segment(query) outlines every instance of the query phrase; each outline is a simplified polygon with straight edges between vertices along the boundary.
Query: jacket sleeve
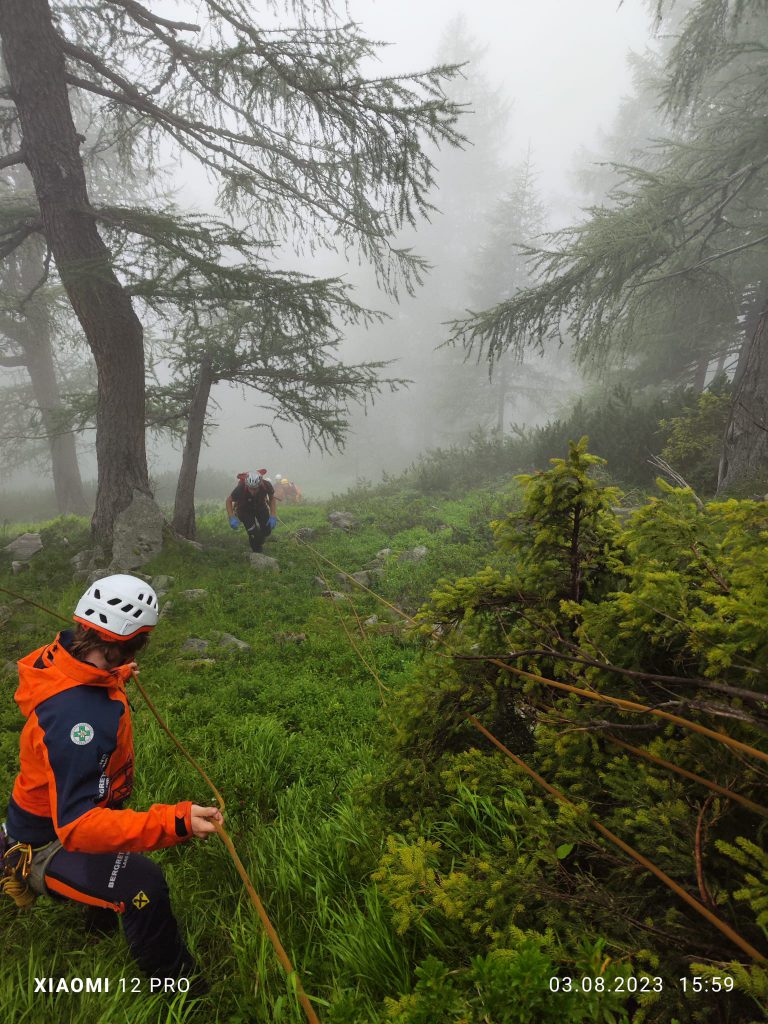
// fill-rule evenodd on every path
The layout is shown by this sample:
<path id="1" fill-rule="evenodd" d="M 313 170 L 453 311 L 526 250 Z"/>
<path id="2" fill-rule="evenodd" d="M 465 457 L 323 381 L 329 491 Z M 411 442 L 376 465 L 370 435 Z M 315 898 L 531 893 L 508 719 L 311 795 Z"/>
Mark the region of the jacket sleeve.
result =
<path id="1" fill-rule="evenodd" d="M 47 765 L 49 794 L 54 828 L 64 848 L 71 851 L 98 853 L 122 851 L 149 851 L 179 844 L 191 836 L 191 801 L 174 804 L 154 804 L 148 811 L 142 812 L 105 806 L 109 796 L 110 779 L 106 772 L 109 761 L 116 748 L 122 704 L 109 698 L 106 692 L 89 687 L 77 687 L 54 696 L 37 707 L 37 715 L 41 748 Z"/>

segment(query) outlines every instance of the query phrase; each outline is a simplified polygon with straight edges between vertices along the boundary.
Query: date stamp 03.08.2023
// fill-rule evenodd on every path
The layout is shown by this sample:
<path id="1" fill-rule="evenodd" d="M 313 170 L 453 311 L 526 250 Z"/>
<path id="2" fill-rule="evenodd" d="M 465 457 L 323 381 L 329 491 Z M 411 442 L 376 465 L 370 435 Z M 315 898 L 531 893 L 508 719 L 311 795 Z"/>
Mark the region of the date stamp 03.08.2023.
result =
<path id="1" fill-rule="evenodd" d="M 580 977 L 554 976 L 549 978 L 549 988 L 551 992 L 625 994 L 662 993 L 666 984 L 669 988 L 669 980 L 658 976 L 617 976 L 612 978 L 585 975 Z M 698 976 L 677 978 L 677 988 L 685 995 L 726 993 L 733 991 L 735 985 L 734 978 L 728 975 Z"/>

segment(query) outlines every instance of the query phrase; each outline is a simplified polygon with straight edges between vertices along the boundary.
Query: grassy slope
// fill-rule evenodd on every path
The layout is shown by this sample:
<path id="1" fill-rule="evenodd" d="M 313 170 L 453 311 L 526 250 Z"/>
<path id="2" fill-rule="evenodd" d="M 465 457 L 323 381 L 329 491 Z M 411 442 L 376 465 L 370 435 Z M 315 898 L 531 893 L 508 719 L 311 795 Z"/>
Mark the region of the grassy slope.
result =
<path id="1" fill-rule="evenodd" d="M 200 761 L 227 799 L 228 827 L 309 993 L 330 1002 L 333 1009 L 320 1008 L 323 1019 L 379 1020 L 383 998 L 409 990 L 413 961 L 369 878 L 380 852 L 381 837 L 363 834 L 350 794 L 376 775 L 381 761 L 381 693 L 350 644 L 338 618 L 342 607 L 318 596 L 310 581 L 320 570 L 309 552 L 288 537 L 297 525 L 318 527 L 316 548 L 349 572 L 361 568 L 383 546 L 399 551 L 424 542 L 430 554 L 422 564 L 391 562 L 379 589 L 391 600 L 413 609 L 439 576 L 471 571 L 483 563 L 491 543 L 486 521 L 508 504 L 508 497 L 478 493 L 459 503 L 372 499 L 361 508 L 362 527 L 350 536 L 328 529 L 322 508 L 287 509 L 269 553 L 280 558 L 279 577 L 257 575 L 248 567 L 242 532 L 230 532 L 220 511 L 201 517 L 199 533 L 205 552 L 179 547 L 165 552 L 145 569 L 176 577 L 168 597 L 173 603 L 142 660 L 142 679 L 170 725 Z M 16 1023 L 66 1020 L 78 1024 L 183 1020 L 196 1008 L 185 999 L 115 992 L 119 978 L 135 975 L 121 937 L 93 941 L 82 933 L 78 908 L 41 899 L 31 913 L 19 914 L 7 899 L 0 902 L 3 954 L 0 964 L 0 1002 L 5 1018 Z M 179 918 L 214 987 L 204 1007 L 208 1019 L 230 1023 L 303 1020 L 222 845 L 213 839 L 154 855 L 163 863 Z M 204 784 L 172 749 L 137 695 L 134 700 L 139 772 L 133 806 L 188 798 L 210 803 Z M 70 556 L 88 543 L 85 523 L 73 519 L 56 521 L 45 533 L 46 549 L 33 560 L 31 571 L 15 579 L 1 566 L 0 585 L 9 586 L 62 613 L 70 612 L 82 587 L 71 580 Z M 49 640 L 57 627 L 47 616 L 0 594 L 0 603 L 12 604 L 13 616 L 0 635 L 0 666 Z M 418 653 L 411 641 L 369 629 L 359 644 L 386 684 L 407 672 Z M 20 717 L 12 699 L 14 676 L 5 671 L 0 702 L 0 794 L 8 794 L 16 768 Z M 110 995 L 34 995 L 34 976 L 111 978 Z M 253 645 L 250 654 L 211 647 L 205 655 L 181 653 L 181 644 L 189 635 L 213 640 L 217 631 L 229 632 Z M 383 611 L 372 596 L 358 594 L 353 603 L 361 617 Z M 189 588 L 207 588 L 209 597 L 200 604 L 178 596 Z M 353 615 L 344 611 L 350 629 L 360 630 Z M 304 643 L 280 634 L 305 633 Z M 201 658 L 215 658 L 214 665 L 193 664 Z"/>

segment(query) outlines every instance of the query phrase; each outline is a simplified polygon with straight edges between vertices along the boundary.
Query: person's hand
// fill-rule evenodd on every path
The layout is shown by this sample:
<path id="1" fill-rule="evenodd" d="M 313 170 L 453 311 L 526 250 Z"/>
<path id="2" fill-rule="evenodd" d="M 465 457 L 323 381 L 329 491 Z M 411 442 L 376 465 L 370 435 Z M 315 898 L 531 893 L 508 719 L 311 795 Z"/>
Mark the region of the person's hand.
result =
<path id="1" fill-rule="evenodd" d="M 232 515 L 229 519 L 229 523 L 232 529 L 237 529 L 239 526 L 239 519 Z"/>
<path id="2" fill-rule="evenodd" d="M 198 838 L 207 838 L 207 836 L 216 831 L 216 824 L 223 824 L 223 817 L 219 808 L 208 807 L 192 804 L 191 811 L 191 823 L 192 835 Z"/>
<path id="3" fill-rule="evenodd" d="M 271 515 L 268 520 L 268 525 L 270 529 L 275 529 L 277 525 L 277 519 L 275 515 Z"/>

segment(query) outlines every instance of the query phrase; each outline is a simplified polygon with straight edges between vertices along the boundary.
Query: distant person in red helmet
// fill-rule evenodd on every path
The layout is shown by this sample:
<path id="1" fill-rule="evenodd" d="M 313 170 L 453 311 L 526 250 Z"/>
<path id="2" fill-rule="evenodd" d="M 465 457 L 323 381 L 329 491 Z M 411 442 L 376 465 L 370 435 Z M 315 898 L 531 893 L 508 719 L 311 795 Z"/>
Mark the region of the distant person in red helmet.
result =
<path id="1" fill-rule="evenodd" d="M 84 904 L 89 928 L 106 932 L 120 920 L 133 958 L 154 984 L 195 974 L 196 966 L 183 941 L 172 912 L 168 889 L 160 867 L 141 853 L 172 846 L 212 833 L 223 819 L 220 810 L 183 800 L 173 804 L 155 804 L 143 812 L 124 808 L 133 788 L 134 756 L 130 705 L 126 693 L 126 682 L 137 668 L 135 660 L 158 621 L 158 600 L 150 585 L 131 575 L 112 575 L 94 582 L 76 605 L 74 630 L 63 630 L 54 641 L 19 660 L 19 685 L 15 699 L 26 719 L 20 740 L 20 770 L 13 787 L 0 844 L 2 848 L 2 890 L 31 902 L 30 892 Z"/>
<path id="2" fill-rule="evenodd" d="M 253 552 L 262 553 L 263 543 L 277 525 L 275 490 L 264 469 L 238 475 L 238 483 L 226 500 L 226 509 L 231 528 L 237 529 L 241 522 L 247 531 L 250 547 Z"/>

